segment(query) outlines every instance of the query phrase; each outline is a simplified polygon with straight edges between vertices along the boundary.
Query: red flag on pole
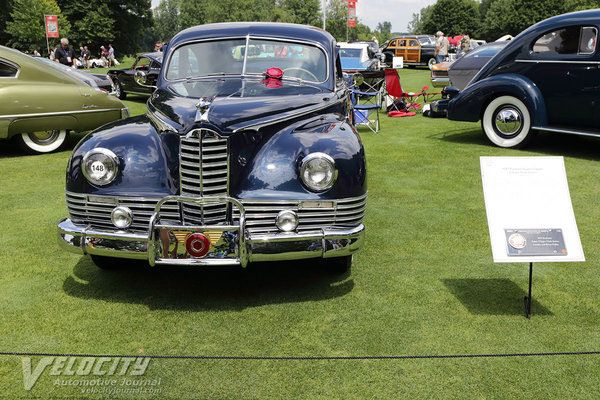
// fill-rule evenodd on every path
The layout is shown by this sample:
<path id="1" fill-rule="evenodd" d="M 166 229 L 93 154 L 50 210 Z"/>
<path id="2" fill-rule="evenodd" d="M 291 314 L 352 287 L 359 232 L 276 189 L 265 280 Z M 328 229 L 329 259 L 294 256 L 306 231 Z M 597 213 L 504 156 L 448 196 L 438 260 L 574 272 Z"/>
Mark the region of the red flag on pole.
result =
<path id="1" fill-rule="evenodd" d="M 50 38 L 59 38 L 59 34 L 57 16 L 55 15 L 45 15 L 46 36 Z"/>
<path id="2" fill-rule="evenodd" d="M 348 27 L 355 27 L 356 25 L 356 1 L 349 1 L 348 4 Z"/>

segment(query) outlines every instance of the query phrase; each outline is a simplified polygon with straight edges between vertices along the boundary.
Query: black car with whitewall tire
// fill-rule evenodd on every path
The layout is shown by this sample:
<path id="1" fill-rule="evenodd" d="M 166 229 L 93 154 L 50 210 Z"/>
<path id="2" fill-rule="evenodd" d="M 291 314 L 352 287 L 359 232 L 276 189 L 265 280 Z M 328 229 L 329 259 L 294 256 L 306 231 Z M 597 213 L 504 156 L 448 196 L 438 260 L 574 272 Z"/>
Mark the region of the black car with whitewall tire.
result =
<path id="1" fill-rule="evenodd" d="M 113 91 L 118 98 L 124 100 L 127 96 L 127 94 L 144 95 L 148 96 L 152 94 L 159 73 L 162 66 L 163 52 L 153 52 L 151 53 L 145 53 L 138 56 L 131 68 L 116 70 L 109 70 L 107 74 L 113 80 Z M 136 82 L 134 74 L 139 71 L 143 71 L 146 74 L 148 85 L 141 85 Z"/>
<path id="2" fill-rule="evenodd" d="M 445 92 L 449 94 L 450 100 L 441 100 L 430 105 L 433 111 L 447 110 L 448 119 L 475 122 L 481 120 L 482 130 L 489 141 L 496 146 L 507 148 L 523 147 L 529 142 L 536 131 L 573 134 L 600 137 L 600 87 L 597 82 L 600 63 L 600 48 L 597 44 L 598 34 L 600 30 L 600 10 L 596 9 L 566 14 L 547 19 L 528 28 L 512 40 L 485 65 L 464 90 L 459 92 L 457 88 L 446 88 Z"/>

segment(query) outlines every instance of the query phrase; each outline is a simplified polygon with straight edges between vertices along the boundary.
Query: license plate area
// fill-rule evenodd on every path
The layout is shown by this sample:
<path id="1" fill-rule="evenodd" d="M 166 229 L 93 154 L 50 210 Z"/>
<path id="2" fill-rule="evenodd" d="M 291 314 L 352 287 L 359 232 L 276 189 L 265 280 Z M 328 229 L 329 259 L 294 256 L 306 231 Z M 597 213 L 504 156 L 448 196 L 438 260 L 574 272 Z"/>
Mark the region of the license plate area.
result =
<path id="1" fill-rule="evenodd" d="M 154 258 L 156 264 L 190 264 L 213 265 L 236 265 L 240 264 L 239 245 L 239 227 L 235 226 L 212 226 L 208 227 L 194 226 L 174 226 L 156 225 L 152 236 L 154 241 Z M 187 245 L 188 239 L 195 234 L 200 234 L 207 238 L 210 244 L 205 255 L 198 257 L 191 254 Z"/>

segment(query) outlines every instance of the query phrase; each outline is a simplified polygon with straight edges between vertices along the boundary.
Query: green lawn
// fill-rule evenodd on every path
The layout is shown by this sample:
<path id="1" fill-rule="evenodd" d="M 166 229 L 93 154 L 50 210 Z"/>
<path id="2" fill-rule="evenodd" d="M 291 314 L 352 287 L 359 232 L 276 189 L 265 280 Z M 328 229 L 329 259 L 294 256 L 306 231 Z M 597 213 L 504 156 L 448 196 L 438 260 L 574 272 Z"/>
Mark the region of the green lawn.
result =
<path id="1" fill-rule="evenodd" d="M 600 140 L 580 137 L 540 134 L 526 150 L 503 150 L 486 144 L 479 125 L 418 117 L 392 119 L 382 114 L 380 134 L 360 128 L 367 156 L 369 180 L 366 245 L 356 256 L 350 276 L 331 276 L 316 262 L 258 264 L 246 270 L 174 268 L 103 271 L 96 268 L 90 259 L 61 251 L 55 243 L 56 222 L 66 215 L 63 192 L 64 173 L 70 150 L 44 156 L 26 156 L 5 142 L 0 150 L 0 352 L 156 355 L 255 356 L 381 356 L 600 351 L 599 249 L 594 240 L 599 237 Z M 161 379 L 159 395 L 83 395 L 78 387 L 58 387 L 48 368 L 30 392 L 23 389 L 22 357 L 0 355 L 0 398 L 158 398 L 271 399 L 554 398 L 598 398 L 600 394 L 600 355 L 485 358 L 376 360 L 152 360 L 144 379 Z M 492 260 L 479 169 L 479 156 L 540 156 L 564 155 L 571 195 L 587 262 L 535 264 L 534 272 L 532 320 L 523 317 L 523 302 L 528 280 L 528 264 L 494 264 Z M 417 91 L 428 82 L 428 70 L 402 70 L 403 89 Z M 135 114 L 144 113 L 145 97 L 126 102 Z"/>

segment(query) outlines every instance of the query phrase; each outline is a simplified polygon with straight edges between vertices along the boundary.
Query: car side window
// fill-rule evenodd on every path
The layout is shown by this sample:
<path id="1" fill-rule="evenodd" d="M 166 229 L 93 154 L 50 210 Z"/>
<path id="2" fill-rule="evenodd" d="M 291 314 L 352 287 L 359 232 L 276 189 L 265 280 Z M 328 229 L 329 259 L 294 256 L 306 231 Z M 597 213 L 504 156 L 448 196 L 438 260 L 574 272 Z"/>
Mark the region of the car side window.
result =
<path id="1" fill-rule="evenodd" d="M 582 27 L 581 32 L 579 44 L 579 54 L 591 54 L 595 52 L 595 50 L 597 39 L 597 29 L 594 27 Z"/>
<path id="2" fill-rule="evenodd" d="M 0 78 L 11 78 L 16 77 L 16 76 L 18 72 L 18 68 L 1 60 L 0 61 Z"/>
<path id="3" fill-rule="evenodd" d="M 389 47 L 396 47 L 397 45 L 397 40 L 392 40 L 389 45 Z"/>
<path id="4" fill-rule="evenodd" d="M 409 46 L 412 47 L 419 47 L 419 44 L 417 40 L 410 40 Z"/>
<path id="5" fill-rule="evenodd" d="M 538 38 L 533 45 L 533 52 L 539 54 L 591 54 L 595 51 L 597 32 L 597 28 L 591 27 L 571 26 L 547 33 Z"/>
<path id="6" fill-rule="evenodd" d="M 150 61 L 148 58 L 142 57 L 144 58 L 139 58 L 134 67 L 134 69 L 139 70 L 148 70 L 149 68 Z"/>

